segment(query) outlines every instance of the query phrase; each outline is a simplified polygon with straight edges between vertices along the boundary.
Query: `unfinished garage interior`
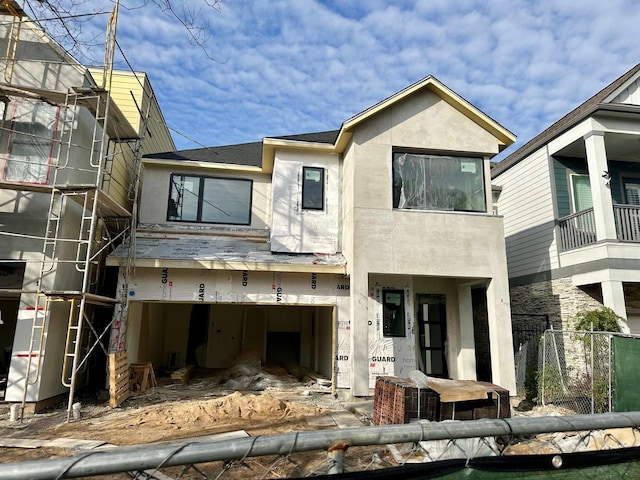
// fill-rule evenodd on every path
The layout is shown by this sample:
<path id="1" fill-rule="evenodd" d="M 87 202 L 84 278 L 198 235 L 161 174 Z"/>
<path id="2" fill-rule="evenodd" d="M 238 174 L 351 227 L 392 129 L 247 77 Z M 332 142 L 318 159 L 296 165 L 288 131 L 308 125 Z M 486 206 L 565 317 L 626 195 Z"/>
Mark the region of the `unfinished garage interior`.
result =
<path id="1" fill-rule="evenodd" d="M 280 366 L 294 373 L 302 368 L 310 369 L 327 378 L 332 378 L 335 345 L 331 342 L 333 338 L 334 307 L 290 305 L 286 306 L 190 303 L 132 302 L 129 309 L 128 342 L 129 357 L 136 363 L 150 362 L 159 368 L 174 369 L 187 365 L 210 369 L 224 369 L 232 366 L 241 359 L 255 359 L 267 366 Z"/>

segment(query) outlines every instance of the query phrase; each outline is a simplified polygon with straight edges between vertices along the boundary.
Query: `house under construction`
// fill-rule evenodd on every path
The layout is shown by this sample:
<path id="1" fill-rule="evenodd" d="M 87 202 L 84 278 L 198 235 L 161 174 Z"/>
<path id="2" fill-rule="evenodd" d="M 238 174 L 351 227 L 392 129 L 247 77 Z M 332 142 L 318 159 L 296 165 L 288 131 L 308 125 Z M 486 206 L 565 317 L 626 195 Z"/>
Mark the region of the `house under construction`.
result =
<path id="1" fill-rule="evenodd" d="M 108 54 L 104 69 L 92 70 L 78 63 L 28 18 L 14 1 L 1 1 L 0 7 L 0 69 L 4 74 L 0 81 L 0 265 L 0 369 L 5 401 L 36 405 L 37 409 L 67 396 L 71 407 L 75 390 L 81 387 L 105 388 L 106 354 L 114 309 L 123 298 L 116 290 L 116 279 L 104 265 L 105 258 L 135 224 L 139 163 L 142 154 L 171 150 L 175 148 L 146 74 L 111 70 Z M 121 271 L 127 272 L 130 256 L 122 258 Z"/>

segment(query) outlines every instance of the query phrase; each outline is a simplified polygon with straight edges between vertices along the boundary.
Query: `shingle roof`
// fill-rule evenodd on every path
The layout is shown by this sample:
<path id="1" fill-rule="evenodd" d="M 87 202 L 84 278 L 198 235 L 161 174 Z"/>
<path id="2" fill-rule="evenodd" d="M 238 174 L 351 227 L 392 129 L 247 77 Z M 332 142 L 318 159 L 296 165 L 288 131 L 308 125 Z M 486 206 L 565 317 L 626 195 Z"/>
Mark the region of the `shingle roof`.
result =
<path id="1" fill-rule="evenodd" d="M 145 159 L 171 160 L 175 161 L 177 160 L 241 165 L 261 167 L 262 163 L 262 141 L 242 144 L 184 150 L 144 155 Z"/>
<path id="2" fill-rule="evenodd" d="M 330 130 L 332 131 L 327 131 L 284 136 L 272 137 L 269 138 L 298 141 L 302 141 L 312 143 L 321 143 L 334 144 L 339 134 L 340 130 Z"/>
<path id="3" fill-rule="evenodd" d="M 528 155 L 578 123 L 591 114 L 603 101 L 640 71 L 640 64 L 638 64 L 583 103 L 550 126 L 510 155 L 497 164 L 491 171 L 492 178 L 512 167 Z"/>
<path id="4" fill-rule="evenodd" d="M 205 162 L 262 167 L 262 142 L 248 143 L 174 151 L 144 155 L 144 159 Z M 270 138 L 315 143 L 321 143 L 334 144 L 340 130 L 327 131 L 275 137 L 268 137 Z"/>

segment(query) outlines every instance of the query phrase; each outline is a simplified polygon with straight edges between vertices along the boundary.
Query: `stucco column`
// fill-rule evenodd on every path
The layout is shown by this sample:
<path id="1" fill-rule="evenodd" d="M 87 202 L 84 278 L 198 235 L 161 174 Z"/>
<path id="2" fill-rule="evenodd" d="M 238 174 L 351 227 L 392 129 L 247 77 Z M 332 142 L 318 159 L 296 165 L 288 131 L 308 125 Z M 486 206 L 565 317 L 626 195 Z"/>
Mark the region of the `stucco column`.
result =
<path id="1" fill-rule="evenodd" d="M 508 389 L 511 395 L 515 395 L 516 391 L 515 372 L 509 296 L 508 282 L 506 276 L 500 276 L 490 280 L 487 285 L 487 308 L 492 377 L 493 383 Z"/>
<path id="2" fill-rule="evenodd" d="M 357 396 L 369 396 L 369 390 L 368 333 L 368 274 L 354 269 L 351 274 L 350 283 L 350 306 L 351 328 L 350 333 L 351 391 L 352 395 Z"/>
<path id="3" fill-rule="evenodd" d="M 490 172 L 491 168 L 491 162 L 490 157 L 486 156 L 483 158 L 484 178 L 485 197 L 486 209 L 486 213 L 492 215 L 494 210 L 493 209 L 493 196 L 492 181 Z"/>
<path id="4" fill-rule="evenodd" d="M 607 161 L 605 145 L 603 132 L 592 132 L 584 137 L 590 183 L 593 202 L 594 216 L 596 228 L 596 237 L 597 241 L 616 241 L 617 239 L 613 210 L 613 203 L 610 189 L 605 178 L 603 176 L 609 169 Z"/>
<path id="5" fill-rule="evenodd" d="M 460 341 L 460 349 L 457 356 L 458 370 L 458 378 L 465 380 L 477 380 L 475 353 L 475 346 L 473 316 L 473 310 L 471 288 L 470 286 L 458 286 L 459 317 Z"/>
<path id="6" fill-rule="evenodd" d="M 625 319 L 625 325 L 622 326 L 624 331 L 625 329 L 628 333 L 628 327 L 626 324 L 627 317 L 625 300 L 623 286 L 622 282 L 618 281 L 602 281 L 601 285 L 603 297 L 603 302 L 605 306 L 612 309 L 616 314 Z"/>

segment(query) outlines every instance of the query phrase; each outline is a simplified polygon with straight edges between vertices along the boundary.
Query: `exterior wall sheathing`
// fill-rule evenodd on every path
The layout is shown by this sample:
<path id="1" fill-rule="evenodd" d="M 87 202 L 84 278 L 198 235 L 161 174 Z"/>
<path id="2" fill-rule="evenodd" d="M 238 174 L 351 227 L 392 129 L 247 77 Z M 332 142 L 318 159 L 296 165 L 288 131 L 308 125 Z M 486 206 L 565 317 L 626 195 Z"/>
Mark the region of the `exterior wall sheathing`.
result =
<path id="1" fill-rule="evenodd" d="M 349 279 L 343 275 L 327 274 L 178 269 L 174 268 L 137 268 L 129 284 L 129 297 L 133 305 L 140 305 L 147 302 L 178 303 L 199 303 L 268 306 L 290 306 L 294 305 L 334 307 L 336 317 L 335 374 L 337 388 L 349 388 L 354 359 L 350 347 L 350 341 L 352 324 L 349 309 Z M 412 286 L 402 287 L 405 292 L 405 337 L 384 337 L 382 330 L 382 286 L 378 285 L 370 288 L 367 308 L 369 321 L 367 330 L 368 344 L 367 358 L 368 384 L 373 389 L 378 376 L 391 376 L 405 377 L 416 368 L 416 340 L 413 298 L 414 294 Z M 110 349 L 114 351 L 127 348 L 127 324 L 116 322 L 112 332 Z M 321 344 L 326 346 L 332 344 L 331 331 L 326 325 L 322 330 Z M 139 313 L 140 308 L 130 307 L 129 323 Z"/>

